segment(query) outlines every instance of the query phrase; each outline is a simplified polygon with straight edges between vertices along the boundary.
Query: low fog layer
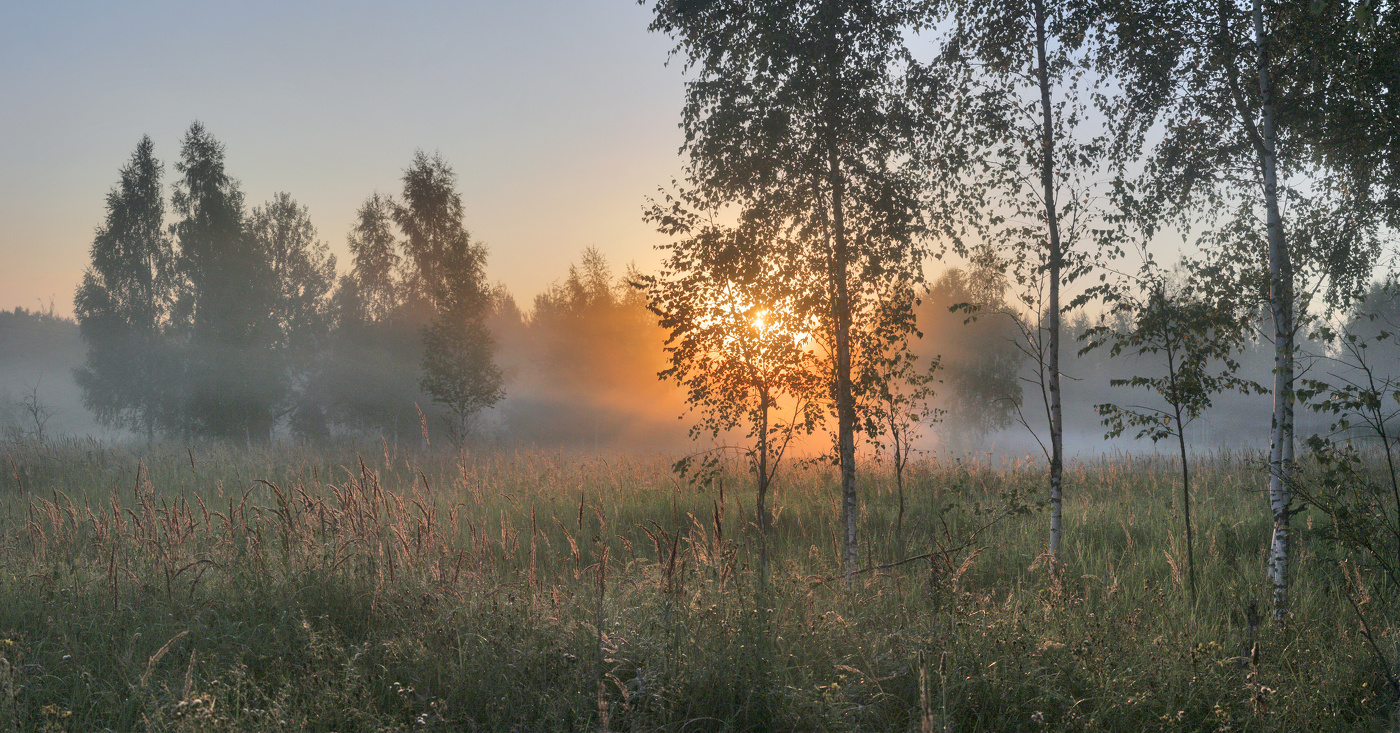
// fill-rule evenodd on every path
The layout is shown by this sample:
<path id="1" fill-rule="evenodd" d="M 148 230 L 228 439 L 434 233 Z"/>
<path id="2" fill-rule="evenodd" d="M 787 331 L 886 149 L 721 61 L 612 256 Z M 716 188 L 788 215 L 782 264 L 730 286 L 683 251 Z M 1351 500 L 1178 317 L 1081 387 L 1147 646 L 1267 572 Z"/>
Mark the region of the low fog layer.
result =
<path id="1" fill-rule="evenodd" d="M 400 192 L 367 196 L 346 239 L 352 258 L 341 267 L 312 224 L 309 210 L 285 192 L 252 206 L 225 167 L 224 146 L 197 122 L 182 140 L 171 182 L 150 138 L 141 139 L 106 201 L 106 216 L 91 245 L 92 263 L 74 297 L 76 321 L 22 309 L 0 314 L 0 426 L 10 438 L 91 435 L 107 439 L 234 442 L 369 440 L 397 445 L 425 442 L 676 450 L 693 444 L 685 388 L 657 376 L 670 366 L 665 334 L 640 287 L 650 280 L 630 266 L 620 271 L 593 247 L 572 263 L 539 263 L 540 270 L 559 267 L 553 285 L 527 302 L 488 280 L 490 249 L 467 232 L 455 171 L 439 156 L 418 152 L 402 175 Z M 932 418 L 919 427 L 915 450 L 1039 455 L 1047 438 L 1040 327 L 996 266 L 946 269 L 917 296 L 915 351 L 921 371 L 936 363 Z M 1077 353 L 1095 327 L 1121 333 L 1134 325 L 1125 319 L 1103 323 L 1081 309 L 1069 314 L 1061 347 L 1066 447 L 1070 455 L 1121 449 L 1153 450 L 1132 435 L 1106 442 L 1099 404 L 1164 408 L 1157 394 L 1110 385 L 1111 381 L 1164 373 L 1159 355 L 1110 357 L 1107 347 Z M 1236 390 L 1215 396 L 1215 405 L 1186 430 L 1194 450 L 1265 446 L 1271 398 Z M 1398 319 L 1392 293 L 1375 289 L 1357 312 L 1383 314 L 1379 323 L 1352 315 L 1332 324 L 1373 337 Z M 1266 384 L 1274 363 L 1270 344 L 1247 338 L 1234 355 L 1239 379 Z M 1319 377 L 1337 371 L 1322 343 L 1303 344 L 1304 366 Z M 808 455 L 831 452 L 830 424 L 795 447 Z M 1327 431 L 1327 422 L 1300 408 L 1299 435 Z M 1371 351 L 1371 361 L 1386 370 L 1398 362 L 1389 341 Z M 740 434 L 715 440 L 743 444 Z"/>
<path id="2" fill-rule="evenodd" d="M 687 435 L 690 422 L 681 388 L 656 376 L 665 367 L 664 336 L 626 272 L 615 274 L 603 255 L 590 248 L 524 311 L 504 288 L 495 289 L 488 325 L 495 342 L 495 359 L 505 377 L 504 399 L 477 417 L 470 440 L 478 443 L 571 447 L 587 449 L 681 449 L 692 444 Z M 942 412 L 939 422 L 925 426 L 917 448 L 947 454 L 1040 455 L 1041 449 L 1018 415 L 1047 439 L 1033 364 L 1016 344 L 1019 332 L 1008 315 L 988 306 L 976 311 L 949 308 L 985 298 L 966 271 L 949 270 L 929 288 L 918 310 L 921 338 L 914 344 L 923 359 L 940 358 L 935 404 Z M 392 445 L 422 441 L 421 408 L 432 439 L 448 440 L 440 410 L 417 388 L 421 350 L 415 333 L 406 327 L 347 331 L 334 344 L 307 391 L 325 400 L 326 436 L 383 439 Z M 92 436 L 107 440 L 142 440 L 138 433 L 103 428 L 83 405 L 73 374 L 84 362 L 85 345 L 73 320 L 22 308 L 0 313 L 0 427 L 9 436 Z M 1069 323 L 1065 361 L 1066 448 L 1069 455 L 1154 450 L 1153 444 L 1126 436 L 1108 441 L 1093 406 L 1102 403 L 1160 405 L 1150 392 L 1109 386 L 1109 380 L 1162 369 L 1150 357 L 1110 357 L 1104 348 L 1075 356 L 1090 321 L 1081 314 Z M 1270 396 L 1229 393 L 1215 397 L 1215 407 L 1187 428 L 1193 450 L 1266 447 Z M 1272 366 L 1272 350 L 1266 342 L 1254 342 L 1240 356 L 1241 376 L 1267 384 Z M 1328 431 L 1327 419 L 1300 408 L 1300 435 Z M 1400 352 L 1383 342 L 1372 348 L 1375 361 L 1386 369 L 1400 363 Z M 1394 314 L 1397 306 L 1375 291 L 1359 310 Z M 311 440 L 286 418 L 275 428 L 274 440 Z M 829 438 L 819 434 L 803 444 L 805 452 L 827 451 Z M 1336 367 L 1314 358 L 1308 374 L 1320 376 Z M 1353 328 L 1379 332 L 1384 326 L 1359 320 Z M 1327 354 L 1322 344 L 1310 344 L 1313 355 Z"/>
<path id="3" fill-rule="evenodd" d="M 121 436 L 101 427 L 83 405 L 80 392 L 73 380 L 73 370 L 83 362 L 85 348 L 75 321 L 54 316 L 52 307 L 33 311 L 17 306 L 13 311 L 0 311 L 0 433 L 10 437 L 32 436 L 89 435 L 105 438 Z"/>

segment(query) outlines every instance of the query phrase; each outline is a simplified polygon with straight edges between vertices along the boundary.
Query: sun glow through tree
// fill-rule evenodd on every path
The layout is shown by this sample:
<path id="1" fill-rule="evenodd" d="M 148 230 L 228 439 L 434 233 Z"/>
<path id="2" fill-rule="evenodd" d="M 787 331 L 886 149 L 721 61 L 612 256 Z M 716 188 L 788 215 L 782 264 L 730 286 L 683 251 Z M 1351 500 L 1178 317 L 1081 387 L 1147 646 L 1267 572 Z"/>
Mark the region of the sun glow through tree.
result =
<path id="1" fill-rule="evenodd" d="M 739 452 L 747 458 L 756 480 L 758 526 L 765 531 L 769 523 L 767 499 L 771 483 L 794 437 L 812 433 L 824 417 L 830 364 L 820 341 L 823 287 L 802 243 L 750 222 L 729 228 L 696 217 L 675 232 L 683 235 L 659 275 L 638 280 L 669 338 L 666 347 L 671 366 L 661 374 L 688 389 L 687 397 L 696 418 L 691 437 L 710 436 L 715 446 L 681 460 L 677 468 L 705 480 L 720 465 L 719 458 L 727 452 Z M 742 430 L 745 445 L 728 444 Z"/>

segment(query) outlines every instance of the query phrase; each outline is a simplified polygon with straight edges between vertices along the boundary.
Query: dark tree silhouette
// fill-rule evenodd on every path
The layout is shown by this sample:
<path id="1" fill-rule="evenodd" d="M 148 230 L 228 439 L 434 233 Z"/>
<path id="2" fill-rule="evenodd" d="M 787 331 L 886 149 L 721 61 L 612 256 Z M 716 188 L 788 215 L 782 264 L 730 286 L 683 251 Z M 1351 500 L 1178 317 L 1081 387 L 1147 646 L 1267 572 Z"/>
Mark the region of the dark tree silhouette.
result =
<path id="1" fill-rule="evenodd" d="M 328 433 L 323 407 L 309 397 L 306 388 L 322 357 L 330 330 L 330 305 L 328 295 L 334 282 L 336 262 L 326 243 L 318 241 L 306 207 L 299 206 L 288 193 L 279 193 L 262 207 L 254 207 L 248 222 L 248 234 L 266 262 L 273 280 L 272 316 L 276 329 L 273 354 L 283 372 L 281 378 L 289 391 L 285 403 L 279 406 L 279 415 L 291 415 L 293 432 L 306 437 L 325 437 Z"/>
<path id="2" fill-rule="evenodd" d="M 419 149 L 402 178 L 403 188 L 401 201 L 393 204 L 393 218 L 403 233 L 402 245 L 406 256 L 402 261 L 402 279 L 408 304 L 420 312 L 440 311 L 442 301 L 452 286 L 447 280 L 454 274 L 449 267 L 465 267 L 469 270 L 484 264 L 485 252 L 481 246 L 472 242 L 463 225 L 463 202 L 456 188 L 456 174 L 438 153 L 430 156 Z M 367 223 L 362 215 L 361 224 Z"/>
<path id="3" fill-rule="evenodd" d="M 356 223 L 346 239 L 353 259 L 351 276 L 359 302 L 357 317 L 366 321 L 383 322 L 399 304 L 400 288 L 396 275 L 402 259 L 398 251 L 398 242 L 392 230 L 394 206 L 391 198 L 375 193 L 365 200 L 357 212 Z"/>
<path id="4" fill-rule="evenodd" d="M 897 552 L 902 556 L 904 545 L 903 521 L 906 508 L 905 471 L 912 458 L 915 443 L 927 427 L 940 420 L 943 411 L 933 405 L 940 362 L 938 355 L 924 363 L 910 341 L 919 334 L 908 321 L 916 317 L 916 292 L 909 282 L 893 282 L 874 292 L 876 306 L 863 314 L 867 316 L 855 331 L 855 355 L 857 410 L 866 439 L 878 454 L 887 454 L 894 471 L 898 502 L 896 525 Z"/>
<path id="5" fill-rule="evenodd" d="M 403 262 L 394 228 L 394 204 L 390 197 L 375 193 L 362 202 L 347 240 L 352 257 L 350 273 L 342 275 L 331 301 L 335 327 L 330 339 L 329 356 L 309 388 L 314 400 L 324 408 L 333 424 L 354 432 L 396 435 L 418 421 L 414 404 L 422 399 L 419 370 L 423 351 L 420 332 L 425 321 L 414 317 L 404 305 L 405 289 L 399 273 Z"/>
<path id="6" fill-rule="evenodd" d="M 162 164 L 154 158 L 151 138 L 143 137 L 128 163 L 121 170 L 119 184 L 108 194 L 106 222 L 97 230 L 90 252 L 91 263 L 75 296 L 75 315 L 88 350 L 86 362 L 74 376 L 83 393 L 83 403 L 103 425 L 143 431 L 149 441 L 170 415 L 169 381 L 175 373 L 162 338 L 172 303 L 173 256 L 170 241 L 164 231 L 164 203 L 161 185 Z"/>
<path id="7" fill-rule="evenodd" d="M 403 178 L 402 204 L 395 206 L 394 217 L 404 233 L 406 254 L 404 279 L 410 300 L 409 307 L 431 311 L 431 322 L 423 327 L 422 390 L 447 409 L 455 440 L 465 439 L 476 413 L 495 404 L 503 395 L 503 378 L 493 359 L 494 345 L 485 321 L 493 305 L 484 272 L 487 248 L 473 241 L 463 225 L 463 206 L 460 194 L 455 189 L 456 175 L 442 158 L 418 152 Z"/>
<path id="8" fill-rule="evenodd" d="M 187 432 L 202 436 L 249 441 L 268 439 L 287 395 L 287 385 L 274 353 L 279 328 L 274 316 L 277 283 L 266 255 L 245 229 L 244 197 L 237 184 L 225 171 L 224 147 L 197 121 L 186 132 L 176 170 L 182 175 L 175 183 L 172 201 L 175 212 L 183 217 L 171 227 L 178 243 L 177 270 L 181 283 L 175 312 L 184 333 L 184 368 L 182 412 Z"/>

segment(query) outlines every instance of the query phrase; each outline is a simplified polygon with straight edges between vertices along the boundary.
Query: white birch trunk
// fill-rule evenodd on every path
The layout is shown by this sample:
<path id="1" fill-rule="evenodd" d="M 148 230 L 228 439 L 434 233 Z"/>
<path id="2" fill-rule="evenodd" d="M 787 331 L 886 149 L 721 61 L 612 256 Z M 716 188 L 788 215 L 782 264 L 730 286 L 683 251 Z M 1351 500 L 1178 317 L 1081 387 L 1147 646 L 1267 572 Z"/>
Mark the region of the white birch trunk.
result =
<path id="1" fill-rule="evenodd" d="M 1269 493 L 1274 526 L 1269 557 L 1269 574 L 1272 581 L 1275 619 L 1283 620 L 1288 612 L 1289 527 L 1291 516 L 1291 478 L 1294 456 L 1293 386 L 1294 378 L 1294 323 L 1292 274 L 1278 201 L 1277 180 L 1276 140 L 1270 67 L 1264 23 L 1262 0 L 1253 0 L 1253 20 L 1261 101 L 1261 139 L 1260 161 L 1262 169 L 1267 228 L 1270 306 L 1275 336 L 1275 370 L 1270 459 Z"/>
<path id="2" fill-rule="evenodd" d="M 1053 113 L 1050 99 L 1051 93 L 1046 54 L 1046 20 L 1043 0 L 1035 0 L 1036 44 L 1038 79 L 1042 110 L 1042 159 L 1041 174 L 1049 240 L 1049 292 L 1046 307 L 1048 338 L 1048 356 L 1049 426 L 1051 442 L 1050 473 L 1050 553 L 1058 564 L 1062 539 L 1063 459 L 1063 429 L 1059 359 L 1061 318 L 1059 293 L 1062 263 L 1062 249 L 1054 191 L 1054 162 Z"/>

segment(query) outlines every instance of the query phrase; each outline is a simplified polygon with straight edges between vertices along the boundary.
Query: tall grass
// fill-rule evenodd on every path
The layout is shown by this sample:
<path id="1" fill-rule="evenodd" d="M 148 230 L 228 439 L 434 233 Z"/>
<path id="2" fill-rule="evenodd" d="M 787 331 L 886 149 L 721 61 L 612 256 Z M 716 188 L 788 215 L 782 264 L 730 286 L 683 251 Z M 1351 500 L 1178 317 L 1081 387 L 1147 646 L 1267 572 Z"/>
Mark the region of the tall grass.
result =
<path id="1" fill-rule="evenodd" d="M 837 475 L 821 463 L 796 464 L 777 486 L 768 578 L 761 575 L 750 478 L 737 469 L 700 488 L 670 474 L 670 456 L 503 450 L 423 453 L 379 446 L 125 449 L 80 442 L 8 445 L 0 515 L 0 728 L 66 730 L 913 730 L 1359 730 L 1386 726 L 1393 701 L 1345 593 L 1357 599 L 1383 654 L 1395 651 L 1396 626 L 1373 599 L 1364 574 L 1346 565 L 1302 515 L 1292 617 L 1285 625 L 1251 625 L 1250 600 L 1265 598 L 1264 560 L 1271 526 L 1261 473 L 1246 454 L 1200 456 L 1196 493 L 1200 593 L 1193 605 L 1184 586 L 1185 552 L 1171 460 L 1111 455 L 1067 469 L 1065 558 L 1057 569 L 1044 558 L 1043 467 L 1029 461 L 930 458 L 911 467 L 904 537 L 897 536 L 893 482 L 874 465 L 861 474 L 863 570 L 849 591 L 840 578 Z"/>

